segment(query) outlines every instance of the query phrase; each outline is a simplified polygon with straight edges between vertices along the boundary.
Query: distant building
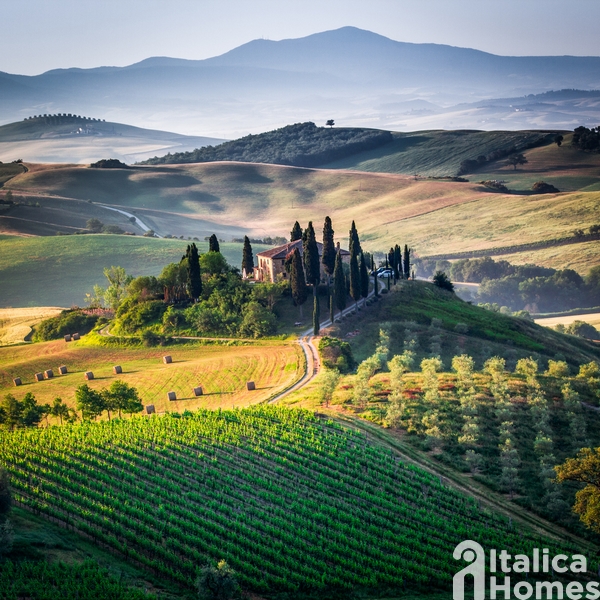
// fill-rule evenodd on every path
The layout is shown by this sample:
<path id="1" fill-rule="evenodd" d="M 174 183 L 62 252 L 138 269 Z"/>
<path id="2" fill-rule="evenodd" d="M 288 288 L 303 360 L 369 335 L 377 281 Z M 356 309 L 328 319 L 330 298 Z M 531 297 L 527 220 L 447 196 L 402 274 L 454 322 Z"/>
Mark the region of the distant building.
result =
<path id="1" fill-rule="evenodd" d="M 280 275 L 283 279 L 288 279 L 288 274 L 285 268 L 286 257 L 297 247 L 301 256 L 303 255 L 303 244 L 302 240 L 297 240 L 256 254 L 256 261 L 257 265 L 254 269 L 254 279 L 257 281 L 266 281 L 275 282 Z M 350 254 L 347 250 L 341 249 L 342 262 L 350 263 Z M 323 247 L 322 243 L 317 242 L 319 257 L 321 260 Z M 325 273 L 321 262 L 321 279 L 324 279 Z M 339 242 L 337 246 L 339 250 Z"/>

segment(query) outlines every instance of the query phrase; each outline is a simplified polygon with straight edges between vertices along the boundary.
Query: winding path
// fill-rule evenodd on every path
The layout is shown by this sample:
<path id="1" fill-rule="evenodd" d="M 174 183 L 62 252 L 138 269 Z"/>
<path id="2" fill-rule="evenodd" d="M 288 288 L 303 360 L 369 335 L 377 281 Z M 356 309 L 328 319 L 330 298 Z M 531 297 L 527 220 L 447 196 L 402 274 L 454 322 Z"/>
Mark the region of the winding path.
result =
<path id="1" fill-rule="evenodd" d="M 126 216 L 131 219 L 131 218 L 135 219 L 135 224 L 139 227 L 145 232 L 151 231 L 151 228 L 142 222 L 137 216 L 123 210 L 115 208 L 100 204 L 97 205 L 101 207 L 110 210 L 118 212 Z M 159 235 L 155 231 L 155 237 L 160 238 L 164 237 Z"/>

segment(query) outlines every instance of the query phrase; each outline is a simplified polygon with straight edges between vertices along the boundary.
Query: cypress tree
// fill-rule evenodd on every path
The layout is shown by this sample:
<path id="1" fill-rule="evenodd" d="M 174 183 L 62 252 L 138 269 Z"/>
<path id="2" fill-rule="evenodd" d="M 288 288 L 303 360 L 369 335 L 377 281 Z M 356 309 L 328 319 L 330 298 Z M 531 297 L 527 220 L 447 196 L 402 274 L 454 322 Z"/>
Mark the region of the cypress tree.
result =
<path id="1" fill-rule="evenodd" d="M 220 248 L 218 239 L 216 235 L 212 234 L 209 239 L 209 252 L 220 252 Z"/>
<path id="2" fill-rule="evenodd" d="M 295 304 L 300 307 L 300 317 L 303 318 L 303 310 L 302 306 L 307 298 L 306 282 L 305 279 L 302 261 L 298 248 L 293 249 L 290 273 L 290 280 L 292 297 Z"/>
<path id="3" fill-rule="evenodd" d="M 404 273 L 404 277 L 405 279 L 409 279 L 411 274 L 410 265 L 410 251 L 407 245 L 405 245 L 404 250 L 404 258 L 403 263 Z"/>
<path id="4" fill-rule="evenodd" d="M 319 334 L 320 330 L 320 307 L 318 295 L 314 295 L 313 310 L 313 333 L 315 336 Z"/>
<path id="5" fill-rule="evenodd" d="M 355 302 L 356 308 L 358 300 L 361 298 L 361 285 L 360 274 L 357 255 L 356 253 L 352 253 L 350 260 L 350 295 Z"/>
<path id="6" fill-rule="evenodd" d="M 242 262 L 242 272 L 246 272 L 246 276 L 250 276 L 253 272 L 254 267 L 253 254 L 252 248 L 248 236 L 245 236 L 244 239 L 243 251 Z"/>
<path id="7" fill-rule="evenodd" d="M 305 274 L 307 283 L 313 286 L 313 294 L 316 294 L 316 287 L 320 280 L 320 264 L 315 232 L 311 221 L 308 226 L 304 233 L 303 242 L 303 258 Z"/>
<path id="8" fill-rule="evenodd" d="M 374 294 L 377 299 L 379 296 L 379 285 L 378 278 L 376 274 L 373 275 L 374 279 Z"/>
<path id="9" fill-rule="evenodd" d="M 332 290 L 329 297 L 329 311 L 331 324 L 335 323 L 334 322 L 335 310 L 335 304 L 334 291 Z"/>
<path id="10" fill-rule="evenodd" d="M 369 288 L 369 277 L 365 259 L 364 257 L 364 253 L 361 253 L 360 258 L 359 270 L 360 274 L 360 278 L 361 294 L 362 298 L 366 300 L 368 296 Z"/>
<path id="11" fill-rule="evenodd" d="M 394 252 L 395 278 L 400 279 L 402 275 L 402 263 L 401 248 L 397 243 L 394 247 Z"/>
<path id="12" fill-rule="evenodd" d="M 184 259 L 187 259 L 188 294 L 195 303 L 199 298 L 202 292 L 202 284 L 198 251 L 194 242 L 193 244 L 187 246 L 186 254 Z"/>
<path id="13" fill-rule="evenodd" d="M 342 265 L 341 251 L 336 253 L 336 259 L 334 271 L 334 290 L 335 306 L 342 312 L 346 307 L 346 286 L 345 277 Z"/>
<path id="14" fill-rule="evenodd" d="M 357 230 L 355 225 L 355 221 L 353 219 L 349 235 L 349 250 L 351 254 L 355 254 L 358 256 L 362 251 Z"/>
<path id="15" fill-rule="evenodd" d="M 322 263 L 325 271 L 328 276 L 332 276 L 335 268 L 336 250 L 334 242 L 334 231 L 332 228 L 332 223 L 330 218 L 328 215 L 325 219 L 323 230 L 323 240 Z M 328 282 L 329 284 L 329 277 Z"/>
<path id="16" fill-rule="evenodd" d="M 293 242 L 302 239 L 303 233 L 302 229 L 298 222 L 299 221 L 296 221 L 291 231 L 290 236 L 290 242 Z"/>

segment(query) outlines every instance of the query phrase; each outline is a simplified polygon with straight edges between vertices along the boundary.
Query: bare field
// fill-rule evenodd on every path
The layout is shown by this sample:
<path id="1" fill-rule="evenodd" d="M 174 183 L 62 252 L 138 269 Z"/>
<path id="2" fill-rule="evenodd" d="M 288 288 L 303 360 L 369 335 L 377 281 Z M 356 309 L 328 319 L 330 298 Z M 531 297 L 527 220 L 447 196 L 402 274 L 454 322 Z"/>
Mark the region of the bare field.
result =
<path id="1" fill-rule="evenodd" d="M 47 318 L 58 315 L 63 309 L 56 307 L 37 307 L 33 308 L 0 308 L 0 346 L 12 345 L 23 342 L 27 336 L 31 333 L 32 327 Z"/>
<path id="2" fill-rule="evenodd" d="M 60 340 L 13 348 L 0 348 L 0 396 L 11 392 L 18 398 L 31 391 L 39 403 L 52 403 L 55 397 L 60 397 L 70 406 L 75 407 L 75 388 L 85 383 L 84 372 L 93 371 L 95 379 L 88 384 L 94 389 L 107 387 L 118 379 L 136 387 L 144 404 L 154 404 L 157 412 L 190 410 L 202 407 L 210 409 L 240 407 L 261 402 L 295 382 L 304 373 L 304 360 L 300 347 L 296 344 L 269 342 L 235 346 L 206 345 L 192 344 L 162 348 L 111 348 L 86 346 L 84 341 L 67 343 Z M 56 377 L 35 383 L 34 373 L 52 369 Z M 204 395 L 196 399 L 192 391 L 195 386 L 202 386 Z M 12 379 L 21 376 L 24 385 L 15 388 Z M 178 401 L 167 401 L 168 391 L 175 391 Z M 60 365 L 67 365 L 68 373 L 62 376 L 57 374 Z M 172 355 L 173 364 L 164 364 L 161 358 L 166 355 Z M 255 381 L 256 391 L 246 389 L 246 381 Z M 112 369 L 116 365 L 121 365 L 123 373 L 115 376 Z"/>

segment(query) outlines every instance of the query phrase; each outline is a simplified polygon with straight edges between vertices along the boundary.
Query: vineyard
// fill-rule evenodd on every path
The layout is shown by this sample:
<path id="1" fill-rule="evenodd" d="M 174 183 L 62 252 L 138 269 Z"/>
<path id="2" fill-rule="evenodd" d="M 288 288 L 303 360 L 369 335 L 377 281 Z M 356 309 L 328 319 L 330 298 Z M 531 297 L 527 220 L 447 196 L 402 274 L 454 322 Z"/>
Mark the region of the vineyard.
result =
<path id="1" fill-rule="evenodd" d="M 70 565 L 62 563 L 49 564 L 45 562 L 9 562 L 3 562 L 0 572 L 0 586 L 2 600 L 21 600 L 25 598 L 35 598 L 35 600 L 78 600 L 86 598 L 97 600 L 152 600 L 156 597 L 126 586 L 110 576 L 94 562 L 89 561 L 79 565 Z"/>
<path id="2" fill-rule="evenodd" d="M 549 547 L 552 554 L 558 552 L 557 543 L 516 527 L 508 518 L 490 512 L 432 475 L 400 461 L 397 456 L 369 442 L 365 435 L 309 412 L 264 405 L 242 410 L 208 411 L 70 425 L 6 433 L 0 440 L 0 462 L 10 474 L 15 501 L 24 507 L 47 516 L 171 580 L 191 588 L 201 565 L 224 559 L 236 570 L 242 588 L 263 594 L 281 593 L 316 594 L 320 597 L 359 588 L 368 590 L 447 589 L 457 568 L 451 552 L 462 539 L 477 540 L 487 548 L 500 548 L 531 555 L 533 547 Z"/>

